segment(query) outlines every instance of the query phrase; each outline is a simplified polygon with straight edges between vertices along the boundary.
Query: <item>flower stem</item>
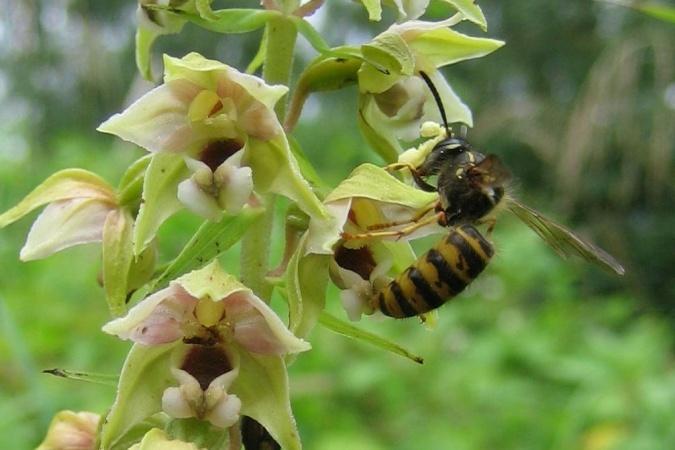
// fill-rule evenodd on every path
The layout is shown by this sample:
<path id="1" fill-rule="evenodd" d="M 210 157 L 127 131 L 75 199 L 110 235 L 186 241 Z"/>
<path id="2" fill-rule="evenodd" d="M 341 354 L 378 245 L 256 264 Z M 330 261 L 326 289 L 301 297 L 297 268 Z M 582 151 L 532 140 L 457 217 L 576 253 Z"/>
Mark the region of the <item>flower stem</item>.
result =
<path id="1" fill-rule="evenodd" d="M 241 255 L 240 260 L 242 281 L 258 295 L 263 300 L 269 302 L 272 290 L 272 286 L 266 281 L 266 275 L 269 269 L 269 257 L 274 218 L 275 195 L 267 194 L 261 199 L 266 212 L 251 227 L 242 240 Z M 266 26 L 267 45 L 263 69 L 263 79 L 270 84 L 282 84 L 289 87 L 297 32 L 294 23 L 282 14 L 269 20 Z M 285 114 L 287 96 L 276 105 L 276 112 L 281 123 Z"/>

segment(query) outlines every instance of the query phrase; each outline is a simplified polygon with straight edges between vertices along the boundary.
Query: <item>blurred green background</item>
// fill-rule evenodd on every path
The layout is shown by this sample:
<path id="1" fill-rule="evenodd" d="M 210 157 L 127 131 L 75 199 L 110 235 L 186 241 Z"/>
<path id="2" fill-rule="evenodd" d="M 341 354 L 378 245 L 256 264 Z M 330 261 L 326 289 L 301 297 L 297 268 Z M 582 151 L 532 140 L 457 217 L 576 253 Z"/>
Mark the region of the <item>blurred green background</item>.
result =
<path id="1" fill-rule="evenodd" d="M 307 450 L 520 449 L 675 449 L 675 276 L 674 152 L 675 132 L 675 26 L 619 7 L 581 0 L 482 1 L 490 35 L 508 43 L 494 55 L 450 67 L 445 74 L 475 114 L 476 124 L 469 137 L 475 145 L 502 156 L 518 178 L 519 198 L 580 231 L 618 257 L 627 267 L 626 277 L 616 278 L 579 261 L 561 261 L 523 225 L 508 217 L 500 221 L 493 237 L 499 255 L 467 293 L 440 310 L 438 326 L 429 332 L 414 321 L 361 321 L 360 326 L 388 336 L 426 358 L 423 366 L 340 337 L 318 326 L 311 337 L 315 351 L 302 355 L 290 369 L 294 409 Z M 95 131 L 97 125 L 151 87 L 140 80 L 133 66 L 134 1 L 3 1 L 0 28 L 0 210 L 8 209 L 52 172 L 71 166 L 99 172 L 115 185 L 127 164 L 143 152 Z M 97 280 L 101 251 L 95 246 L 71 249 L 42 261 L 20 264 L 17 256 L 31 222 L 31 217 L 0 231 L 0 449 L 30 449 L 39 443 L 54 412 L 64 409 L 104 412 L 115 394 L 112 388 L 58 379 L 39 372 L 52 367 L 110 373 L 118 372 L 129 345 L 99 332 L 108 315 Z M 381 162 L 357 134 L 355 89 L 311 97 L 295 135 L 325 180 L 333 186 L 361 162 Z M 157 51 L 179 56 L 193 49 L 243 69 L 255 51 L 260 33 L 222 37 L 187 26 L 182 34 L 161 39 Z M 392 22 L 391 12 L 378 24 L 369 24 L 359 2 L 329 2 L 314 20 L 332 44 L 364 42 Z M 162 258 L 175 255 L 199 224 L 195 218 L 180 213 L 161 230 Z M 314 56 L 308 45 L 300 41 L 297 68 Z M 446 18 L 448 7 L 434 4 L 426 18 Z M 343 318 L 334 288 L 330 290 L 329 309 Z M 215 6 L 254 5 L 258 2 L 215 2 Z M 226 256 L 232 266 L 239 257 L 235 248 Z M 479 36 L 480 30 L 463 24 L 461 30 Z"/>

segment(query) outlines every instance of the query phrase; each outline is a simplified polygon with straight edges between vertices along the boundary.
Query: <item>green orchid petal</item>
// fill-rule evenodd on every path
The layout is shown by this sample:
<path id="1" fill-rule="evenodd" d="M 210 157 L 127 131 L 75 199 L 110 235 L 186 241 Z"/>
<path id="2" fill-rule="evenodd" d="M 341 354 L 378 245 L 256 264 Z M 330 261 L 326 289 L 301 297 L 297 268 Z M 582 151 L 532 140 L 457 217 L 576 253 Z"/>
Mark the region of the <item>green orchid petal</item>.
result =
<path id="1" fill-rule="evenodd" d="M 152 158 L 152 155 L 145 155 L 137 160 L 129 166 L 121 178 L 118 189 L 119 204 L 122 206 L 131 205 L 136 205 L 140 200 L 142 193 L 142 189 L 146 170 Z"/>
<path id="2" fill-rule="evenodd" d="M 362 55 L 367 62 L 382 70 L 404 75 L 412 75 L 414 67 L 414 57 L 405 41 L 400 34 L 392 32 L 384 32 L 376 37 L 370 42 L 361 46 Z"/>
<path id="3" fill-rule="evenodd" d="M 139 255 L 154 238 L 161 224 L 169 217 L 183 207 L 176 197 L 177 186 L 180 182 L 189 176 L 189 172 L 182 157 L 171 153 L 158 153 L 153 156 L 145 174 L 141 207 L 134 228 L 134 254 Z"/>
<path id="4" fill-rule="evenodd" d="M 480 26 L 483 31 L 487 31 L 487 22 L 481 8 L 476 4 L 476 0 L 442 0 L 445 2 L 450 4 L 468 20 Z"/>
<path id="5" fill-rule="evenodd" d="M 407 42 L 416 56 L 416 69 L 429 71 L 434 68 L 456 63 L 464 60 L 482 57 L 496 50 L 504 45 L 503 41 L 485 38 L 472 37 L 455 31 L 449 28 L 437 28 L 421 33 Z"/>
<path id="6" fill-rule="evenodd" d="M 264 426 L 277 443 L 285 450 L 301 450 L 302 446 L 290 404 L 287 370 L 283 358 L 279 356 L 270 356 L 256 355 L 241 351 L 240 356 L 240 373 L 229 390 L 242 400 L 241 414 L 252 418 Z"/>
<path id="7" fill-rule="evenodd" d="M 233 68 L 218 61 L 208 59 L 197 53 L 193 52 L 181 58 L 175 58 L 164 54 L 165 76 L 165 82 L 181 79 L 187 80 L 204 89 L 217 91 L 220 77 L 224 77 L 241 86 L 251 96 L 269 109 L 273 109 L 278 100 L 286 94 L 288 88 L 281 85 L 270 86 L 265 83 L 258 77 L 240 72 Z"/>
<path id="8" fill-rule="evenodd" d="M 305 254 L 308 234 L 305 233 L 289 263 L 285 277 L 289 307 L 289 327 L 297 337 L 306 337 L 316 324 L 325 306 L 326 290 L 328 279 L 328 267 L 330 256 L 318 254 Z"/>
<path id="9" fill-rule="evenodd" d="M 126 300 L 129 282 L 128 278 L 133 259 L 132 239 L 133 219 L 127 210 L 116 210 L 108 214 L 103 229 L 102 257 L 103 261 L 103 284 L 109 309 L 113 316 L 122 316 L 126 311 Z"/>
<path id="10" fill-rule="evenodd" d="M 141 74 L 146 80 L 151 81 L 153 80 L 151 61 L 151 56 L 152 48 L 159 34 L 148 28 L 139 27 L 136 32 L 135 39 L 135 59 L 137 68 Z"/>
<path id="11" fill-rule="evenodd" d="M 419 209 L 437 200 L 438 194 L 431 192 L 426 192 L 401 182 L 381 167 L 370 164 L 361 164 L 351 174 L 326 197 L 325 202 L 330 202 L 353 197 L 361 197 L 387 203 L 391 203 L 415 209 Z"/>
<path id="12" fill-rule="evenodd" d="M 128 355 L 123 366 L 115 400 L 101 428 L 100 435 L 101 450 L 111 450 L 117 442 L 125 436 L 128 431 L 148 417 L 162 410 L 161 400 L 164 390 L 169 387 L 175 385 L 175 380 L 170 371 L 172 350 L 182 344 L 179 340 L 177 343 L 155 346 L 134 345 Z"/>
<path id="13" fill-rule="evenodd" d="M 179 440 L 173 440 L 168 437 L 164 431 L 157 428 L 153 428 L 146 433 L 140 442 L 128 448 L 128 450 L 200 450 L 200 447 L 193 443 L 184 442 Z"/>
<path id="14" fill-rule="evenodd" d="M 256 30 L 265 26 L 268 21 L 281 15 L 278 11 L 271 10 L 257 9 L 229 8 L 213 11 L 206 17 L 199 14 L 182 13 L 181 17 L 203 28 L 214 32 L 227 34 L 236 33 L 244 33 Z"/>
<path id="15" fill-rule="evenodd" d="M 371 148 L 375 150 L 380 157 L 387 163 L 395 162 L 402 148 L 392 132 L 390 133 L 378 127 L 366 118 L 363 114 L 359 114 L 357 123 L 362 134 Z M 366 99 L 360 97 L 360 105 Z M 361 106 L 358 108 L 361 110 Z"/>
<path id="16" fill-rule="evenodd" d="M 271 140 L 266 141 L 250 138 L 246 146 L 246 152 L 243 158 L 243 163 L 251 167 L 256 191 L 263 193 L 272 192 L 283 195 L 296 202 L 301 209 L 311 216 L 323 219 L 328 217 L 324 207 L 314 193 L 310 185 L 302 175 L 297 162 L 292 154 L 287 139 L 283 133 Z"/>
<path id="17" fill-rule="evenodd" d="M 98 425 L 100 419 L 99 415 L 89 412 L 76 412 L 65 410 L 57 413 L 51 421 L 47 434 L 43 442 L 38 446 L 36 450 L 82 449 L 86 448 L 93 448 L 96 438 L 96 433 Z"/>
<path id="18" fill-rule="evenodd" d="M 439 71 L 433 70 L 427 73 L 427 75 L 435 86 L 441 98 L 446 115 L 449 124 L 456 123 L 463 123 L 471 127 L 473 126 L 473 120 L 471 111 L 467 105 L 462 101 Z M 434 115 L 437 111 L 434 101 L 433 107 Z M 432 106 L 430 101 L 426 106 L 428 108 Z M 441 122 L 440 117 L 438 117 L 436 122 Z"/>
<path id="19" fill-rule="evenodd" d="M 107 182 L 97 175 L 91 172 L 79 169 L 66 169 L 53 174 L 38 186 L 15 206 L 4 213 L 0 217 L 0 229 L 18 220 L 35 209 L 48 203 L 76 198 L 84 198 L 95 199 L 115 205 L 116 197 L 114 192 Z"/>

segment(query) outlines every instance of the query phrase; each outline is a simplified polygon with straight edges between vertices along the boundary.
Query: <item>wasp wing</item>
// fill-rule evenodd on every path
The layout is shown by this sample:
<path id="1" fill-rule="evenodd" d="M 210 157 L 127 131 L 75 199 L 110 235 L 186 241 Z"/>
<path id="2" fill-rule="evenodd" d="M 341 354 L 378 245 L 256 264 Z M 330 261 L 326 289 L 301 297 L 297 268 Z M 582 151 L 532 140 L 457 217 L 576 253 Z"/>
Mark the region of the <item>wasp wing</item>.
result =
<path id="1" fill-rule="evenodd" d="M 565 227 L 550 220 L 537 211 L 511 198 L 508 202 L 508 209 L 533 230 L 562 257 L 565 258 L 572 254 L 575 254 L 590 262 L 594 263 L 606 269 L 609 269 L 622 276 L 625 271 L 621 264 L 613 257 L 602 249 L 582 239 L 573 232 Z"/>

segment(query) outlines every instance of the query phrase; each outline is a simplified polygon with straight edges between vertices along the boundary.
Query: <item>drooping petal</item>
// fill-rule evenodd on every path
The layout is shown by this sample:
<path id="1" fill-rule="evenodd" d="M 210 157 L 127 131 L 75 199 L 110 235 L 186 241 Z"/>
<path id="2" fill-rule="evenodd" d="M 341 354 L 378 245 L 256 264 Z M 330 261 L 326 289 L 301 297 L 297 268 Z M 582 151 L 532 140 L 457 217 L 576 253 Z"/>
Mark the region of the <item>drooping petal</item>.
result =
<path id="1" fill-rule="evenodd" d="M 253 190 L 253 184 L 252 171 L 250 167 L 239 167 L 229 164 L 229 159 L 217 169 L 214 175 L 217 185 L 221 186 L 219 198 L 221 206 L 230 214 L 237 214 L 244 206 L 250 197 Z"/>
<path id="2" fill-rule="evenodd" d="M 116 207 L 112 204 L 104 202 L 97 199 L 83 198 L 75 198 L 73 199 L 53 202 L 43 211 L 33 224 L 28 234 L 26 242 L 20 252 L 20 259 L 26 261 L 44 258 L 56 252 L 75 245 L 102 241 L 103 227 L 107 216 Z"/>
<path id="3" fill-rule="evenodd" d="M 182 152 L 187 151 L 199 142 L 199 136 L 196 136 L 188 119 L 188 112 L 191 101 L 198 95 L 202 88 L 186 80 L 177 79 L 166 83 L 155 88 L 137 100 L 123 112 L 113 115 L 96 129 L 102 132 L 114 134 L 123 139 L 140 146 L 152 152 L 166 151 L 171 152 Z"/>
<path id="4" fill-rule="evenodd" d="M 145 345 L 157 345 L 175 341 L 183 337 L 181 326 L 185 321 L 195 320 L 192 313 L 198 300 L 191 296 L 178 285 L 172 283 L 169 287 L 159 291 L 143 300 L 132 308 L 125 317 L 119 318 L 109 322 L 102 328 L 104 332 Z"/>

